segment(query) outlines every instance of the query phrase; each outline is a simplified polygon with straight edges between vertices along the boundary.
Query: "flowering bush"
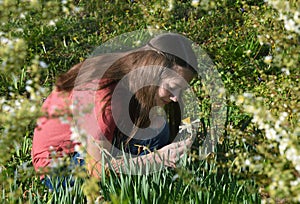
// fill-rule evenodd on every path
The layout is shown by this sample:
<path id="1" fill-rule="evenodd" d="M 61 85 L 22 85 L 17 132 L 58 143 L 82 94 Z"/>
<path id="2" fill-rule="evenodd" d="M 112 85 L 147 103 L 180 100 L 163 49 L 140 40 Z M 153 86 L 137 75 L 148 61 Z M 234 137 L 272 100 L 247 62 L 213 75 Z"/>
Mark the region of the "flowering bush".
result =
<path id="1" fill-rule="evenodd" d="M 259 15 L 248 18 L 252 21 L 253 26 L 257 28 L 258 35 L 257 35 L 260 45 L 269 47 L 269 52 L 265 54 L 263 61 L 268 66 L 258 67 L 259 79 L 261 82 L 254 87 L 250 92 L 242 94 L 238 96 L 232 96 L 232 101 L 245 112 L 250 114 L 252 118 L 250 123 L 246 129 L 241 132 L 232 131 L 232 134 L 238 134 L 239 140 L 244 143 L 252 144 L 254 147 L 238 153 L 239 157 L 232 163 L 238 166 L 243 166 L 247 171 L 248 176 L 255 179 L 261 186 L 262 193 L 267 193 L 264 201 L 273 202 L 280 200 L 288 202 L 299 202 L 300 178 L 300 157 L 299 130 L 300 124 L 299 111 L 299 95 L 300 91 L 299 82 L 299 55 L 300 51 L 299 42 L 299 13 L 300 5 L 295 1 L 286 1 L 282 0 L 274 1 L 270 0 L 263 6 L 257 9 L 262 10 Z"/>

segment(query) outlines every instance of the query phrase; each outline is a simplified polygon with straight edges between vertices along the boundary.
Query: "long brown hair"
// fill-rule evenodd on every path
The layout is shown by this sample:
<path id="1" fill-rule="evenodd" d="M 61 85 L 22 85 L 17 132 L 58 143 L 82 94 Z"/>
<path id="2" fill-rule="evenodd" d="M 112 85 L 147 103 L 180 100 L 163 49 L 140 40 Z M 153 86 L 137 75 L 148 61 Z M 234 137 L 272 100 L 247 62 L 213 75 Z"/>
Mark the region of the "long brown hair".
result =
<path id="1" fill-rule="evenodd" d="M 107 83 L 99 85 L 98 89 L 102 89 L 111 85 L 116 84 L 125 76 L 132 71 L 142 67 L 149 67 L 150 72 L 143 73 L 143 76 L 132 78 L 128 80 L 128 86 L 129 88 L 137 84 L 141 84 L 147 78 L 160 80 L 160 76 L 164 68 L 173 68 L 175 64 L 177 64 L 194 72 L 196 71 L 183 61 L 175 56 L 153 50 L 140 50 L 123 56 L 110 65 L 108 69 L 103 73 L 101 73 L 103 79 L 108 79 Z M 149 114 L 151 108 L 155 106 L 155 101 L 154 97 L 158 88 L 157 86 L 145 86 L 136 92 L 129 105 L 129 111 L 131 119 L 136 128 L 146 128 L 150 125 Z M 102 62 L 96 59 L 90 60 L 89 66 L 85 66 L 85 63 L 80 63 L 71 68 L 68 72 L 59 76 L 56 82 L 57 91 L 66 91 L 68 92 L 74 89 L 76 85 L 90 82 L 98 78 L 100 74 L 94 74 L 101 71 L 101 66 L 97 66 L 97 64 Z M 171 139 L 176 136 L 181 119 L 181 111 L 178 103 L 170 103 L 166 108 L 169 120 Z M 110 103 L 113 90 L 106 95 L 106 104 L 104 108 Z M 117 140 L 123 137 L 123 133 L 117 130 L 115 135 Z M 133 128 L 129 137 L 130 138 L 135 134 L 136 129 Z M 84 73 L 84 77 L 78 81 L 78 75 L 80 78 L 80 73 Z M 104 114 L 105 111 L 101 112 Z"/>

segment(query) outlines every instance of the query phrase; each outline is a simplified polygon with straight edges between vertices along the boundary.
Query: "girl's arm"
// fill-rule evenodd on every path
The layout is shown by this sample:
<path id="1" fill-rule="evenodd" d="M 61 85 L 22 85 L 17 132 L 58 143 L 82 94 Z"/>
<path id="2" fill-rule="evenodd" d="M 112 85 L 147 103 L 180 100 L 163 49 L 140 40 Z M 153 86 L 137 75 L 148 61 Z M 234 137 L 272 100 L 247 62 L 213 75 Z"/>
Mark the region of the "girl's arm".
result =
<path id="1" fill-rule="evenodd" d="M 102 174 L 110 168 L 114 170 L 117 173 L 125 172 L 130 170 L 133 174 L 135 170 L 138 172 L 143 172 L 144 169 L 140 170 L 139 168 L 143 168 L 147 165 L 151 165 L 147 168 L 158 168 L 162 166 L 176 167 L 176 163 L 192 144 L 192 139 L 188 137 L 188 139 L 178 142 L 170 144 L 154 152 L 145 155 L 132 158 L 124 158 L 116 159 L 111 156 L 108 151 L 111 147 L 111 144 L 108 142 L 98 142 L 98 144 L 92 141 L 88 142 L 87 151 L 88 155 L 87 164 L 88 170 L 90 175 L 97 178 L 100 178 Z"/>

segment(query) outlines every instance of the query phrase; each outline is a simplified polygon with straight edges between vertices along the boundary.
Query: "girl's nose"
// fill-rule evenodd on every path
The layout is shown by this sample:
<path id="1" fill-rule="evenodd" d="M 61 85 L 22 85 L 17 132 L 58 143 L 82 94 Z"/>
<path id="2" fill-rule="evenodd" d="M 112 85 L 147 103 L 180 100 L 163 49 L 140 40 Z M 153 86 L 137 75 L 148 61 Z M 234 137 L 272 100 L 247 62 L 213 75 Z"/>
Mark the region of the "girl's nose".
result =
<path id="1" fill-rule="evenodd" d="M 172 95 L 170 96 L 170 100 L 174 102 L 178 102 L 178 100 L 176 96 Z"/>

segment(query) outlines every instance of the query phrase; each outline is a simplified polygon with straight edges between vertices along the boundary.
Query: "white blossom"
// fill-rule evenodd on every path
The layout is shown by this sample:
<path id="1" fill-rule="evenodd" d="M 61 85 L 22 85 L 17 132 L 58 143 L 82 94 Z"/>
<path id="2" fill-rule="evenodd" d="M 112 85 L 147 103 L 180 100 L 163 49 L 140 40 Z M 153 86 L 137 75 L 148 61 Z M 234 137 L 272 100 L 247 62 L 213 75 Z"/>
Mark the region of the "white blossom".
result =
<path id="1" fill-rule="evenodd" d="M 286 30 L 290 31 L 294 31 L 295 29 L 295 25 L 296 25 L 294 21 L 291 19 L 287 19 L 289 20 L 285 20 L 285 25 L 284 23 Z"/>
<path id="2" fill-rule="evenodd" d="M 253 98 L 253 94 L 251 93 L 246 92 L 242 94 L 244 95 L 243 96 L 247 98 Z"/>
<path id="3" fill-rule="evenodd" d="M 80 12 L 82 9 L 78 7 L 74 7 L 73 11 L 74 9 L 74 12 Z"/>
<path id="4" fill-rule="evenodd" d="M 259 155 L 255 156 L 252 158 L 257 161 L 261 160 L 263 158 Z"/>
<path id="5" fill-rule="evenodd" d="M 21 106 L 22 101 L 16 100 L 15 101 L 15 107 L 19 109 Z"/>
<path id="6" fill-rule="evenodd" d="M 251 56 L 249 55 L 253 52 L 250 50 L 248 50 L 245 52 L 247 56 Z"/>
<path id="7" fill-rule="evenodd" d="M 248 159 L 245 160 L 245 165 L 248 166 L 252 165 L 251 164 L 250 160 Z"/>
<path id="8" fill-rule="evenodd" d="M 296 186 L 300 184 L 300 178 L 299 177 L 295 180 L 290 182 L 291 186 Z"/>
<path id="9" fill-rule="evenodd" d="M 33 88 L 31 86 L 27 85 L 26 84 L 25 89 L 28 93 L 29 92 L 33 91 Z"/>
<path id="10" fill-rule="evenodd" d="M 20 16 L 21 19 L 24 19 L 26 17 L 24 13 L 21 13 Z"/>
<path id="11" fill-rule="evenodd" d="M 168 4 L 169 6 L 167 10 L 170 11 L 172 11 L 174 2 L 172 1 L 174 0 L 168 0 Z"/>
<path id="12" fill-rule="evenodd" d="M 11 108 L 9 105 L 4 104 L 3 106 L 2 104 L 2 110 L 5 112 L 10 112 Z"/>
<path id="13" fill-rule="evenodd" d="M 278 141 L 280 139 L 279 136 L 278 136 L 276 131 L 274 130 L 276 129 L 271 128 L 267 128 L 266 130 L 265 128 L 266 137 L 271 140 L 275 140 Z"/>
<path id="14" fill-rule="evenodd" d="M 53 20 L 49 21 L 48 25 L 49 23 L 49 26 L 55 26 L 56 24 L 57 23 Z"/>
<path id="15" fill-rule="evenodd" d="M 180 126 L 179 127 L 179 133 L 180 133 L 185 130 L 187 130 L 188 133 L 192 134 L 192 127 L 195 126 L 193 127 L 198 127 L 198 123 L 200 122 L 200 119 L 197 119 L 191 122 L 185 122 L 185 120 L 181 121 L 184 123 Z"/>
<path id="16" fill-rule="evenodd" d="M 264 62 L 268 64 L 270 64 L 272 61 L 272 56 L 267 56 L 264 58 Z"/>
<path id="17" fill-rule="evenodd" d="M 30 85 L 34 82 L 30 79 L 26 81 L 27 86 L 28 85 Z"/>
<path id="18" fill-rule="evenodd" d="M 79 135 L 77 129 L 75 127 L 71 126 L 70 129 L 72 133 L 70 139 L 73 141 L 78 141 L 79 139 Z"/>
<path id="19" fill-rule="evenodd" d="M 282 68 L 281 71 L 286 75 L 290 75 L 290 73 L 289 69 L 285 68 Z"/>
<path id="20" fill-rule="evenodd" d="M 31 112 L 35 112 L 36 111 L 36 107 L 35 106 L 31 106 L 29 110 Z"/>
<path id="21" fill-rule="evenodd" d="M 9 39 L 5 37 L 0 37 L 0 44 L 12 44 L 12 41 Z"/>
<path id="22" fill-rule="evenodd" d="M 40 61 L 39 64 L 42 68 L 47 68 L 48 66 L 44 61 Z"/>
<path id="23" fill-rule="evenodd" d="M 191 5 L 195 7 L 197 7 L 199 4 L 199 0 L 192 0 Z"/>
<path id="24" fill-rule="evenodd" d="M 59 118 L 62 124 L 69 124 L 69 121 L 67 117 L 65 116 L 60 116 Z"/>

